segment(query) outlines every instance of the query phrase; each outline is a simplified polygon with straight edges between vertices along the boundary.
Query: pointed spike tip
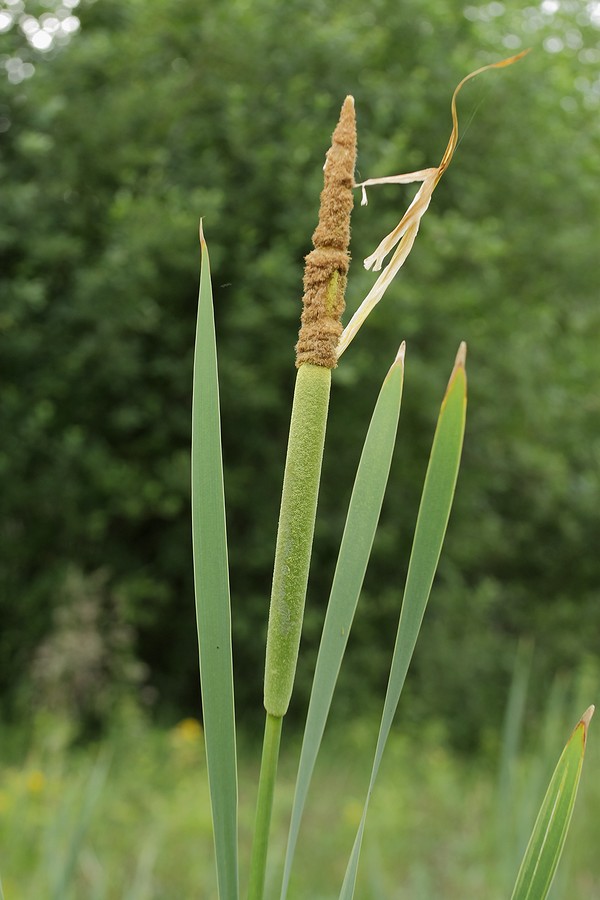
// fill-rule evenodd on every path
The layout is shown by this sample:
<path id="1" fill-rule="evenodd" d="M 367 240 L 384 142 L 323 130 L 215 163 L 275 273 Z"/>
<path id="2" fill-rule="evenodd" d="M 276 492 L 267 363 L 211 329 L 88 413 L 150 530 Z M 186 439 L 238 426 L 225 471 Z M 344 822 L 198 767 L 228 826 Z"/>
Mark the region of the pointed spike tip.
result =
<path id="1" fill-rule="evenodd" d="M 395 356 L 394 364 L 400 362 L 404 363 L 406 347 L 406 342 L 403 340 L 398 350 L 396 357 Z"/>
<path id="2" fill-rule="evenodd" d="M 530 53 L 534 48 L 530 47 L 523 50 L 514 56 L 500 62 L 497 67 L 503 67 L 514 63 L 520 60 Z"/>
<path id="3" fill-rule="evenodd" d="M 201 217 L 199 224 L 199 237 L 201 246 L 205 246 L 206 243 L 203 230 L 203 220 Z"/>
<path id="4" fill-rule="evenodd" d="M 465 341 L 461 341 L 456 357 L 455 362 L 455 368 L 461 366 L 465 369 L 466 365 L 467 345 Z"/>
<path id="5" fill-rule="evenodd" d="M 332 145 L 339 144 L 351 151 L 352 157 L 352 169 L 354 170 L 354 166 L 356 151 L 356 120 L 354 100 L 353 95 L 347 95 L 342 105 L 338 122 L 332 136 Z M 354 171 L 352 173 L 352 180 L 354 183 Z M 331 147 L 330 154 L 333 150 L 334 146 Z"/>
<path id="6" fill-rule="evenodd" d="M 406 342 L 402 341 L 392 364 L 390 367 L 386 376 L 386 380 L 395 371 L 400 367 L 403 374 L 404 370 L 404 362 L 405 358 Z"/>
<path id="7" fill-rule="evenodd" d="M 595 705 L 590 705 L 581 718 L 580 722 L 583 723 L 586 729 L 588 728 L 593 715 L 595 711 Z"/>

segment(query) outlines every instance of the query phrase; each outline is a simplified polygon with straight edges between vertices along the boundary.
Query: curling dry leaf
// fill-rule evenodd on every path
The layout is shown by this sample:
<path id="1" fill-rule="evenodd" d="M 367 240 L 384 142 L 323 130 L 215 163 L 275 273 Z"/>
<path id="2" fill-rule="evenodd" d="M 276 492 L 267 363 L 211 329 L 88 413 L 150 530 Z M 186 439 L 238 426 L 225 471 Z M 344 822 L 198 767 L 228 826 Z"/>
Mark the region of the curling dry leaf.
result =
<path id="1" fill-rule="evenodd" d="M 526 50 L 507 59 L 481 67 L 464 77 L 454 91 L 451 102 L 452 130 L 447 146 L 439 166 L 400 175 L 369 179 L 355 186 L 362 188 L 362 205 L 366 204 L 366 188 L 377 184 L 422 182 L 421 186 L 409 207 L 396 228 L 384 238 L 374 252 L 363 261 L 366 268 L 379 272 L 386 256 L 396 247 L 393 256 L 342 333 L 337 349 L 338 360 L 348 346 L 371 311 L 381 298 L 410 253 L 418 232 L 421 219 L 428 208 L 435 188 L 451 161 L 458 142 L 458 119 L 456 105 L 456 98 L 464 84 L 479 74 L 493 68 L 500 68 L 513 64 L 530 51 Z"/>

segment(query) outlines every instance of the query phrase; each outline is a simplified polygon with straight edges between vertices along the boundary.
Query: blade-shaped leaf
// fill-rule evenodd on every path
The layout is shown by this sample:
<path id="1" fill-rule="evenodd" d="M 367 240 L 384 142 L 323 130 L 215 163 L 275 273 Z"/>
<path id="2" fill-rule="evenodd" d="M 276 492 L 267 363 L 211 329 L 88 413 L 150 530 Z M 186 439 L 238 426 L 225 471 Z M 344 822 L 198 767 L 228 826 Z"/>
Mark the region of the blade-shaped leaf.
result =
<path id="1" fill-rule="evenodd" d="M 216 342 L 208 250 L 201 231 L 202 261 L 194 364 L 192 418 L 192 527 L 195 588 L 204 730 L 215 843 L 219 900 L 235 900 L 238 895 L 237 830 L 237 776 L 229 584 L 222 460 Z"/>
<path id="2" fill-rule="evenodd" d="M 94 809 L 102 794 L 110 767 L 110 755 L 106 753 L 100 753 L 82 790 L 77 790 L 78 807 L 74 821 L 69 821 L 70 817 L 66 809 L 69 834 L 64 854 L 57 855 L 53 861 L 52 886 L 50 893 L 51 900 L 63 900 L 67 895 L 69 887 L 74 879 L 74 875 L 88 829 L 92 820 Z"/>
<path id="3" fill-rule="evenodd" d="M 463 441 L 466 413 L 466 381 L 465 362 L 466 346 L 461 344 L 441 408 L 428 465 L 413 542 L 403 601 L 371 776 L 362 815 L 340 894 L 340 900 L 351 900 L 354 894 L 359 859 L 368 808 L 384 750 L 417 639 L 439 559 L 449 517 L 456 484 Z"/>
<path id="4" fill-rule="evenodd" d="M 291 818 L 281 898 L 286 896 L 303 810 L 330 707 L 334 690 L 365 574 L 387 484 L 398 424 L 403 384 L 405 347 L 404 342 L 383 383 L 366 437 L 352 493 L 333 582 L 316 665 L 303 741 Z"/>
<path id="5" fill-rule="evenodd" d="M 574 806 L 582 768 L 589 724 L 594 711 L 592 705 L 586 711 L 575 728 L 562 753 L 552 777 L 537 818 L 518 874 L 511 900 L 544 900 L 550 888 L 564 845 Z"/>
<path id="6" fill-rule="evenodd" d="M 520 849 L 523 843 L 515 832 L 514 809 L 518 794 L 519 810 L 518 826 L 525 816 L 527 799 L 518 785 L 515 776 L 520 749 L 523 729 L 526 719 L 526 705 L 533 658 L 533 644 L 528 641 L 521 640 L 517 648 L 502 733 L 498 776 L 496 822 L 499 872 L 498 879 L 507 894 L 513 884 L 515 845 Z M 528 788 L 533 787 L 534 779 L 530 779 Z"/>

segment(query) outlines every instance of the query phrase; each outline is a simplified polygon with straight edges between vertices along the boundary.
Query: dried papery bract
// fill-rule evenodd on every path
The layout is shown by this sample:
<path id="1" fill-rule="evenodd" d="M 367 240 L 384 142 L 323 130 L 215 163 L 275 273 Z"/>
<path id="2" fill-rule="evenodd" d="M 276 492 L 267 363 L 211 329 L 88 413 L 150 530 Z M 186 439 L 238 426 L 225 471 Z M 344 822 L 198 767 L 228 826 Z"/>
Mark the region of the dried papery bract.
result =
<path id="1" fill-rule="evenodd" d="M 465 83 L 488 69 L 505 67 L 519 60 L 530 51 L 526 50 L 514 56 L 482 67 L 468 74 L 457 86 L 451 99 L 452 130 L 448 143 L 439 166 L 425 169 L 401 175 L 369 179 L 356 186 L 362 188 L 363 206 L 366 202 L 366 188 L 371 185 L 394 183 L 422 183 L 415 197 L 396 228 L 383 239 L 373 254 L 365 259 L 364 264 L 367 269 L 380 270 L 386 256 L 396 247 L 394 255 L 344 330 L 337 348 L 338 359 L 349 345 L 371 311 L 381 298 L 410 253 L 418 232 L 421 220 L 428 208 L 435 188 L 451 161 L 458 142 L 458 119 L 456 107 L 456 98 Z"/>

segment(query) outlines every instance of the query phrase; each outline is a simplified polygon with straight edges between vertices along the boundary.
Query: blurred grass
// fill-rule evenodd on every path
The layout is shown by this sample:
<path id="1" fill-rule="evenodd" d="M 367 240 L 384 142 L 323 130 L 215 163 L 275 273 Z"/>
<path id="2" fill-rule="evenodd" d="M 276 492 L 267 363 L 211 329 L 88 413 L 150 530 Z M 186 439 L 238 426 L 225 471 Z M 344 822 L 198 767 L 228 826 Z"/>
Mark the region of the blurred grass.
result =
<path id="1" fill-rule="evenodd" d="M 136 713 L 130 713 L 101 745 L 69 748 L 70 732 L 64 724 L 47 720 L 37 726 L 26 755 L 18 753 L 16 736 L 7 734 L 0 750 L 0 864 L 6 897 L 27 900 L 48 896 L 86 814 L 90 816 L 81 840 L 73 878 L 63 900 L 159 900 L 214 897 L 216 893 L 208 795 L 201 726 L 191 718 L 168 730 L 148 726 Z M 509 813 L 498 820 L 498 766 L 501 738 L 490 734 L 489 746 L 476 757 L 460 757 L 447 748 L 442 729 L 433 724 L 423 733 L 406 735 L 394 728 L 383 763 L 380 782 L 374 793 L 356 894 L 366 900 L 430 900 L 485 896 L 487 900 L 505 899 L 519 864 L 521 817 L 533 816 L 546 788 L 539 771 L 548 776 L 577 717 L 570 700 L 558 716 L 555 703 L 551 708 L 553 738 L 547 742 L 543 720 L 527 737 L 528 752 L 514 758 L 508 797 L 502 797 Z M 289 897 L 335 900 L 361 812 L 367 768 L 376 736 L 375 722 L 359 721 L 326 737 L 301 833 Z M 599 748 L 593 722 L 580 794 L 558 879 L 550 895 L 555 900 L 581 900 L 600 895 L 600 864 L 597 857 L 597 823 L 600 817 Z M 259 752 L 242 743 L 240 750 L 240 827 L 242 872 L 247 870 L 254 808 Z M 281 761 L 281 785 L 275 799 L 272 860 L 283 860 L 298 748 L 287 745 Z M 90 812 L 85 808 L 99 760 L 111 760 L 105 783 Z M 267 896 L 275 898 L 282 874 L 279 869 L 268 872 Z M 545 758 L 535 757 L 537 735 L 543 736 Z"/>

